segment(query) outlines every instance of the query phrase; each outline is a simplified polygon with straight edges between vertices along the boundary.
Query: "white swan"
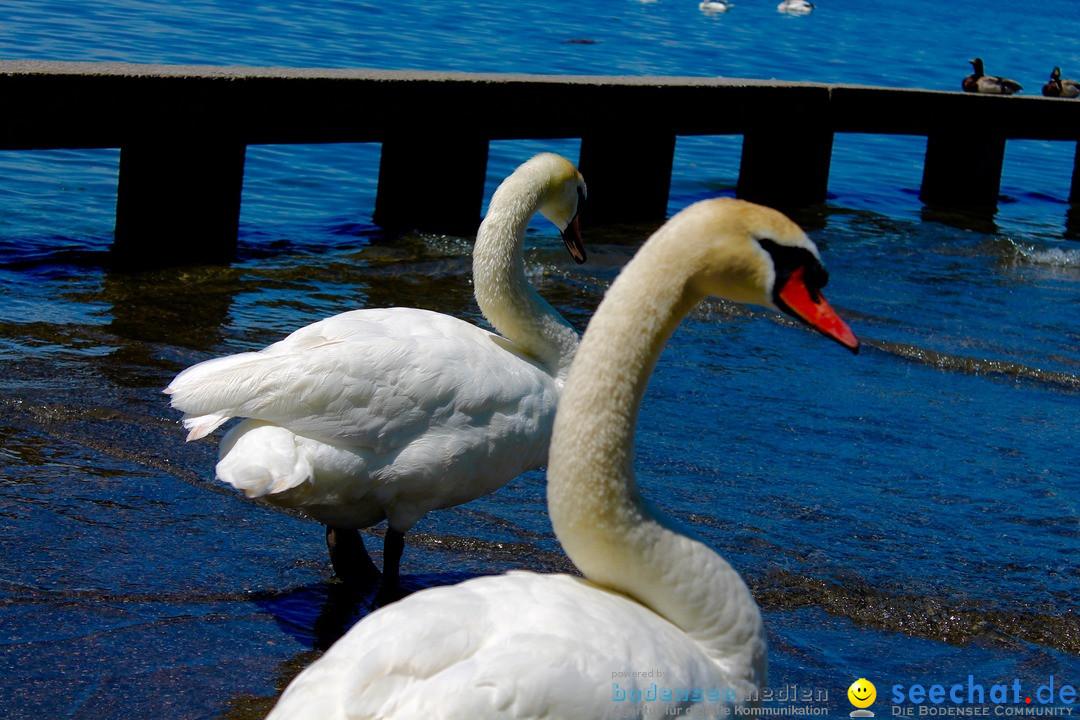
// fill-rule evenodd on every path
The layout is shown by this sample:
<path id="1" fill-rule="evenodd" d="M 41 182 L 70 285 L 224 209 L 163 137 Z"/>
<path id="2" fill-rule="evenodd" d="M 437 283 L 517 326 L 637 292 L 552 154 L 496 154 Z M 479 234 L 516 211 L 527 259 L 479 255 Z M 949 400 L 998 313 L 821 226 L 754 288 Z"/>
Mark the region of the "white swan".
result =
<path id="1" fill-rule="evenodd" d="M 585 260 L 577 219 L 578 204 L 587 191 L 581 175 L 567 159 L 546 152 L 525 162 L 496 189 L 477 234 L 473 263 L 475 295 L 482 312 L 502 337 L 447 315 L 411 308 L 369 309 L 341 313 L 303 328 L 265 349 L 202 362 L 181 372 L 166 389 L 174 406 L 183 412 L 189 440 L 200 439 L 232 417 L 247 418 L 222 439 L 216 473 L 222 481 L 274 505 L 297 508 L 327 526 L 327 542 L 336 573 L 345 580 L 368 582 L 378 575 L 356 530 L 387 519 L 380 600 L 390 599 L 396 591 L 404 534 L 428 511 L 464 503 L 492 492 L 522 472 L 544 465 L 558 396 L 578 343 L 578 334 L 526 281 L 522 241 L 529 221 L 538 210 L 561 230 L 568 249 L 579 263 Z"/>
<path id="2" fill-rule="evenodd" d="M 548 504 L 557 539 L 586 578 L 515 572 L 422 591 L 366 617 L 290 684 L 269 717 L 302 719 L 455 717 L 560 718 L 642 717 L 669 714 L 720 716 L 767 682 L 767 650 L 759 609 L 738 573 L 708 546 L 680 532 L 641 497 L 632 471 L 634 426 L 641 398 L 661 350 L 683 316 L 708 294 L 784 310 L 857 352 L 858 340 L 819 294 L 827 278 L 814 245 L 794 223 L 773 210 L 731 199 L 701 201 L 676 215 L 645 244 L 612 285 L 585 332 L 560 402 L 551 444 L 548 471 Z M 655 671 L 663 675 L 627 677 L 626 673 Z"/>
<path id="3" fill-rule="evenodd" d="M 702 0 L 699 4 L 699 10 L 707 14 L 717 14 L 725 12 L 731 8 L 732 4 L 729 0 Z"/>
<path id="4" fill-rule="evenodd" d="M 783 0 L 777 7 L 778 12 L 793 15 L 806 15 L 811 13 L 814 9 L 813 3 L 808 0 Z"/>

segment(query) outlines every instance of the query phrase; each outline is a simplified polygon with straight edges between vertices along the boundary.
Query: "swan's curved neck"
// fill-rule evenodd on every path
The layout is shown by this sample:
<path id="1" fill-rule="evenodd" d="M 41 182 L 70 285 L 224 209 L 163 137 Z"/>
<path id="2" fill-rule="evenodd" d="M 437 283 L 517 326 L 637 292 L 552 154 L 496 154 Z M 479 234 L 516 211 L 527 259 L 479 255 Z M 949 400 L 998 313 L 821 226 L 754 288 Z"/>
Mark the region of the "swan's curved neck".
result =
<path id="1" fill-rule="evenodd" d="M 578 343 L 578 335 L 571 325 L 533 289 L 526 276 L 523 255 L 523 240 L 530 220 L 539 208 L 544 187 L 536 178 L 514 174 L 506 179 L 492 197 L 487 214 L 478 231 L 473 256 L 473 272 L 475 297 L 483 314 L 496 330 L 542 363 L 555 375 L 564 376 L 568 370 Z"/>
<path id="2" fill-rule="evenodd" d="M 562 396 L 549 455 L 548 484 L 549 511 L 557 537 L 574 563 L 589 579 L 629 595 L 683 629 L 726 670 L 752 684 L 765 681 L 765 643 L 758 609 L 739 574 L 709 547 L 674 528 L 673 523 L 652 510 L 640 496 L 632 468 L 634 432 L 639 405 L 662 349 L 682 318 L 703 298 L 693 287 L 691 264 L 679 247 L 671 253 L 671 242 L 682 242 L 658 233 L 644 246 L 616 280 L 590 322 Z"/>

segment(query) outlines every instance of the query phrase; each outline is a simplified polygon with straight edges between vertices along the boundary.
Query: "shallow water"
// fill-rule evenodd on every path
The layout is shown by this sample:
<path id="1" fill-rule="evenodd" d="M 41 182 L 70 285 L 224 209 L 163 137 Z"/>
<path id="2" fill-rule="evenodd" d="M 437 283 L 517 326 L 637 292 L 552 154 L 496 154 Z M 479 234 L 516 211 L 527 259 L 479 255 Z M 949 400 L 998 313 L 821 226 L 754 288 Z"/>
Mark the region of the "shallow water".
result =
<path id="1" fill-rule="evenodd" d="M 1080 291 L 1080 275 L 1073 264 L 1047 264 L 1010 244 L 952 230 L 845 211 L 828 214 L 817 236 L 833 274 L 828 295 L 865 341 L 857 358 L 772 314 L 710 301 L 685 323 L 665 354 L 645 402 L 639 433 L 639 476 L 650 497 L 707 539 L 743 571 L 765 611 L 772 644 L 772 682 L 842 689 L 849 675 L 919 679 L 1076 677 L 1080 647 L 1076 614 L 1077 480 L 1073 457 L 1080 376 L 1075 327 L 1066 313 L 1046 313 Z M 382 305 L 399 297 L 472 318 L 466 242 L 455 238 L 411 237 L 376 242 L 354 237 L 318 254 L 285 249 L 224 268 L 191 268 L 132 275 L 54 261 L 13 271 L 72 312 L 4 322 L 2 517 L 9 565 L 1 590 L 7 668 L 0 691 L 29 716 L 40 710 L 76 717 L 120 716 L 154 709 L 184 717 L 259 716 L 264 698 L 363 611 L 363 603 L 334 595 L 318 525 L 243 501 L 212 482 L 213 443 L 188 443 L 158 391 L 176 371 L 202 358 L 264 345 L 293 326 L 342 306 Z M 426 517 L 411 535 L 404 568 L 414 588 L 512 568 L 566 569 L 543 510 L 543 474 L 534 471 L 486 499 Z M 589 265 L 574 267 L 552 233 L 537 234 L 528 258 L 535 282 L 580 327 L 633 245 L 593 243 Z M 891 236 L 917 264 L 876 250 Z"/>
<path id="2" fill-rule="evenodd" d="M 650 499 L 712 543 L 745 575 L 763 609 L 771 641 L 771 684 L 828 689 L 833 715 L 850 711 L 843 691 L 858 676 L 877 682 L 881 714 L 892 684 L 1020 681 L 1031 691 L 1049 679 L 1080 686 L 1078 410 L 1080 406 L 1080 253 L 1066 203 L 1074 144 L 1010 142 L 999 211 L 989 218 L 929 213 L 917 201 L 924 144 L 919 138 L 837 136 L 828 204 L 796 215 L 820 245 L 832 278 L 826 294 L 865 342 L 857 357 L 771 313 L 710 301 L 685 322 L 664 354 L 641 411 L 638 477 Z M 385 236 L 370 223 L 379 146 L 253 146 L 248 150 L 239 259 L 228 267 L 190 266 L 150 272 L 118 272 L 108 265 L 118 158 L 116 150 L 0 153 L 0 525 L 5 537 L 0 595 L 0 701 L 8 717 L 261 717 L 282 685 L 365 611 L 365 599 L 343 595 L 330 577 L 318 525 L 238 498 L 212 479 L 215 442 L 187 443 L 160 390 L 178 370 L 208 357 L 261 347 L 307 322 L 350 308 L 408 303 L 479 321 L 469 282 L 471 237 Z M 405 5 L 238 3 L 0 3 L 12 31 L 0 37 L 5 57 L 518 71 L 726 75 L 953 89 L 975 53 L 1036 92 L 1051 64 L 1080 68 L 1070 4 L 1046 1 L 1007 7 L 975 27 L 959 22 L 976 4 L 824 2 L 807 18 L 781 17 L 770 3 L 739 2 L 724 16 L 702 16 L 695 3 L 624 1 L 562 7 L 449 3 L 428 14 Z M 532 472 L 485 499 L 427 516 L 410 535 L 403 569 L 410 588 L 426 587 L 512 568 L 568 570 L 545 515 L 542 472 Z M 589 263 L 576 267 L 551 227 L 535 222 L 527 264 L 542 293 L 582 329 L 604 290 L 650 228 L 632 226 L 588 231 Z M 699 198 L 734 192 L 740 138 L 679 138 L 670 211 Z M 492 142 L 489 188 L 533 152 L 552 149 L 576 159 L 579 142 Z"/>

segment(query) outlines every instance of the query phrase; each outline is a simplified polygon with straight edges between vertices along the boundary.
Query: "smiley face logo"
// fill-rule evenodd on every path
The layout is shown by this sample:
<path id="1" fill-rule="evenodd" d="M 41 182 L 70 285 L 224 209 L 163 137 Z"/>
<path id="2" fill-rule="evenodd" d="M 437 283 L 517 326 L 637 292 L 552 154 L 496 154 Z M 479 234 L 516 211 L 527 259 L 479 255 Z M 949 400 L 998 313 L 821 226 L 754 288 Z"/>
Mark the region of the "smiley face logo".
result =
<path id="1" fill-rule="evenodd" d="M 852 683 L 848 690 L 848 697 L 851 704 L 858 708 L 866 708 L 875 702 L 876 696 L 876 688 L 872 683 L 864 678 L 861 678 Z"/>

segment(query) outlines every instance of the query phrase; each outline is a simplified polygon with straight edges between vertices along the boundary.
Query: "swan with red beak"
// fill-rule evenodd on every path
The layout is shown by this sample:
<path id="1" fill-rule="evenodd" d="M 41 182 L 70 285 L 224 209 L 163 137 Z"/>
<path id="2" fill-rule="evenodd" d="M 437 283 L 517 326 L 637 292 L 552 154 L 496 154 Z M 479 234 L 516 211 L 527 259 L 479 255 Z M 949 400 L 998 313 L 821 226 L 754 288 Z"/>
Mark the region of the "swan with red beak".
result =
<path id="1" fill-rule="evenodd" d="M 821 288 L 827 284 L 828 274 L 817 255 L 815 247 L 784 246 L 768 239 L 760 239 L 759 243 L 772 259 L 775 270 L 775 278 L 773 284 L 773 303 L 776 308 L 812 327 L 856 353 L 859 349 L 859 342 L 845 321 L 841 319 L 821 293 Z"/>
<path id="2" fill-rule="evenodd" d="M 514 572 L 421 591 L 366 617 L 289 685 L 269 719 L 324 720 L 450 717 L 515 718 L 596 718 L 683 716 L 722 718 L 744 713 L 768 682 L 767 641 L 759 607 L 736 569 L 703 541 L 685 534 L 646 499 L 634 474 L 634 433 L 639 406 L 662 350 L 684 316 L 709 295 L 784 311 L 855 352 L 859 341 L 820 295 L 827 277 L 815 246 L 796 224 L 774 210 L 730 198 L 698 202 L 675 215 L 642 246 L 609 288 L 581 340 L 560 399 L 548 459 L 547 505 L 556 537 L 582 576 Z M 664 678 L 614 676 L 613 671 L 660 668 Z M 658 692 L 658 684 L 668 688 L 705 688 L 698 696 Z M 738 427 L 735 409 L 719 418 Z M 778 328 L 776 344 L 794 333 Z"/>

